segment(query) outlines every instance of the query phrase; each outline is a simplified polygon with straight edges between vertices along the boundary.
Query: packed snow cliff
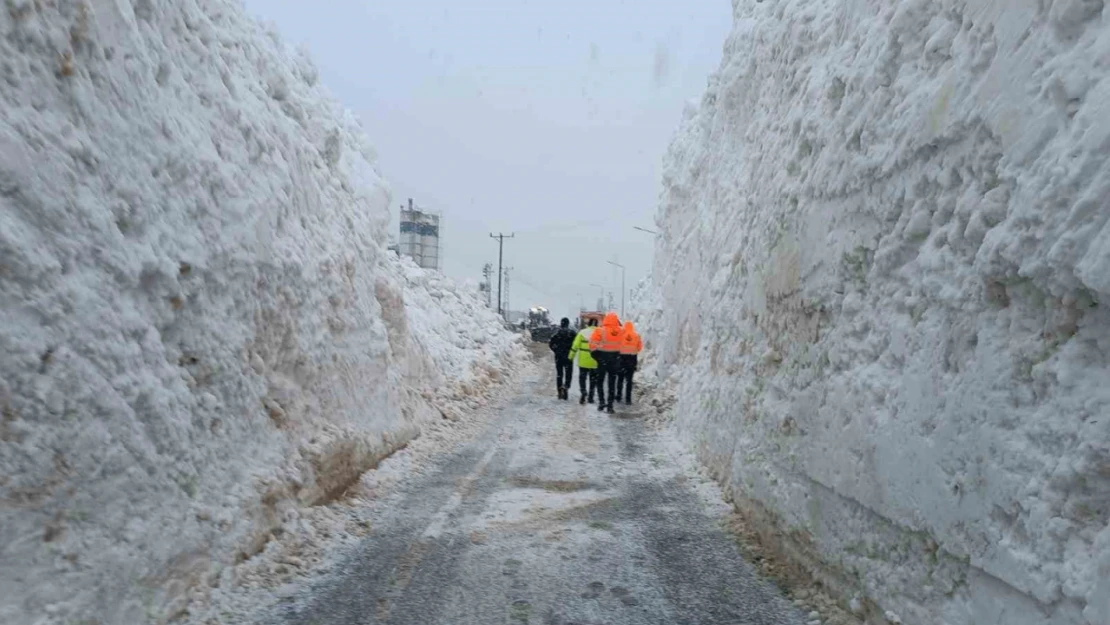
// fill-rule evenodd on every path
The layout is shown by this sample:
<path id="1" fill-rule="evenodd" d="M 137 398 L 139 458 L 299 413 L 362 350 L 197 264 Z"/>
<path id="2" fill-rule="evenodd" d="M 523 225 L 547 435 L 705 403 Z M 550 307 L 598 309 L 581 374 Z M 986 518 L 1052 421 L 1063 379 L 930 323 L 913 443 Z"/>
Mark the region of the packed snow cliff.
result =
<path id="1" fill-rule="evenodd" d="M 184 2 L 39 2 L 8 0 L 0 12 L 0 411 L 0 623 L 166 623 L 206 588 L 227 582 L 234 563 L 250 559 L 305 508 L 337 499 L 360 475 L 436 420 L 459 418 L 482 401 L 525 355 L 521 346 L 473 296 L 385 252 L 389 192 L 375 170 L 375 156 L 355 121 L 323 93 L 311 63 L 248 20 L 235 0 Z"/>
<path id="2" fill-rule="evenodd" d="M 666 159 L 653 287 L 645 328 L 655 352 L 655 371 L 678 391 L 677 425 L 746 511 L 787 540 L 784 549 L 875 619 L 921 625 L 1104 625 L 1110 622 L 1110 28 L 1103 0 L 734 1 L 734 28 L 701 105 L 690 109 Z"/>

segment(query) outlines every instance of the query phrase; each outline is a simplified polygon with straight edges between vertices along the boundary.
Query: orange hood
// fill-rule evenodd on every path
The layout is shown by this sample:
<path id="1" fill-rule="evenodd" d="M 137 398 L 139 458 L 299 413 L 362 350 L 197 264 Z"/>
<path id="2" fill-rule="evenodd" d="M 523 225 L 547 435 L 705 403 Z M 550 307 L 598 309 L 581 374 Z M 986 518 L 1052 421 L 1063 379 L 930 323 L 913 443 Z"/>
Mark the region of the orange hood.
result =
<path id="1" fill-rule="evenodd" d="M 605 316 L 602 322 L 602 327 L 612 330 L 613 329 L 620 329 L 621 325 L 619 318 L 615 312 L 608 312 Z"/>
<path id="2" fill-rule="evenodd" d="M 642 349 L 642 340 L 636 332 L 634 325 L 631 321 L 627 321 L 623 327 L 621 353 L 627 355 L 634 355 L 639 354 Z"/>

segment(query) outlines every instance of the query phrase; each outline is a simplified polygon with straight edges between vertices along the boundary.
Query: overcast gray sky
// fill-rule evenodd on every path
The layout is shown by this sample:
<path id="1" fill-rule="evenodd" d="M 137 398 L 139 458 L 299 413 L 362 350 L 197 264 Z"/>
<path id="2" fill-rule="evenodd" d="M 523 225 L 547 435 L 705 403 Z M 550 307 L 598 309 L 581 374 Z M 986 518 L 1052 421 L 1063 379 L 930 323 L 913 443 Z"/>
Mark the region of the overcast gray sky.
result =
<path id="1" fill-rule="evenodd" d="M 687 100 L 700 98 L 709 74 L 717 68 L 730 22 L 730 0 L 490 0 L 466 3 L 451 0 L 246 0 L 247 11 L 276 25 L 288 42 L 309 47 L 326 86 L 360 117 L 379 154 L 380 168 L 394 189 L 394 221 L 398 206 L 410 196 L 423 208 L 443 212 L 444 272 L 459 280 L 478 280 L 484 262 L 497 263 L 497 247 L 489 232 L 515 232 L 517 237 L 505 243 L 505 264 L 512 267 L 510 303 L 513 310 L 544 304 L 559 316 L 596 304 L 599 283 L 612 290 L 620 306 L 620 273 L 604 261 L 614 259 L 626 266 L 628 289 L 650 269 L 654 238 L 632 226 L 651 228 L 660 186 L 660 162 Z"/>

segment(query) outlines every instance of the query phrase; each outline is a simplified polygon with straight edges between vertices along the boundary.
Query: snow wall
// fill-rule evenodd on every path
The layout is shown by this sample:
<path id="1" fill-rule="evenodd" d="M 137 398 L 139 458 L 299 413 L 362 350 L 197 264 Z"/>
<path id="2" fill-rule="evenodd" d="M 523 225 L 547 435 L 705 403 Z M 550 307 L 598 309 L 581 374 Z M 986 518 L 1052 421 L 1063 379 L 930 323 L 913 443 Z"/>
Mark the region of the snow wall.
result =
<path id="1" fill-rule="evenodd" d="M 457 418 L 476 405 L 524 356 L 523 348 L 473 296 L 385 252 L 389 191 L 375 171 L 375 157 L 354 120 L 323 93 L 311 62 L 262 31 L 232 0 L 39 2 L 8 0 L 0 12 L 0 414 L 0 623 L 159 623 L 180 615 L 190 596 L 220 582 L 236 562 L 250 558 L 303 509 L 337 498 L 365 471 L 436 419 Z"/>
<path id="2" fill-rule="evenodd" d="M 1110 622 L 1110 77 L 1110 16 L 1101 0 L 776 0 L 734 0 L 734 27 L 699 107 L 691 107 L 666 157 L 652 295 L 640 316 L 655 351 L 655 372 L 678 391 L 677 427 L 724 483 L 740 507 L 781 538 L 784 548 L 847 598 L 855 595 L 876 620 L 925 625 L 1104 625 Z"/>

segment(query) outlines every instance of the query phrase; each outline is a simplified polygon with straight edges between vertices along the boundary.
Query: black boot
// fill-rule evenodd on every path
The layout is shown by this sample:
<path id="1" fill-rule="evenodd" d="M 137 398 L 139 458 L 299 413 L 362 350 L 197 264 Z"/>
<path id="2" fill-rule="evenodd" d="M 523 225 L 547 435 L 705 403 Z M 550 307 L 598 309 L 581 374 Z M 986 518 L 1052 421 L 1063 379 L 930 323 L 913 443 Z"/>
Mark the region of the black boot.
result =
<path id="1" fill-rule="evenodd" d="M 597 407 L 598 412 L 603 412 L 606 410 L 606 406 L 604 403 L 600 402 L 598 404 L 598 409 Z"/>
<path id="2" fill-rule="evenodd" d="M 606 412 L 609 414 L 615 414 L 615 412 L 614 408 L 612 404 L 609 404 L 606 408 Z"/>
<path id="3" fill-rule="evenodd" d="M 580 404 L 584 405 L 585 403 L 586 405 L 587 401 L 586 395 L 581 395 L 580 400 Z"/>

